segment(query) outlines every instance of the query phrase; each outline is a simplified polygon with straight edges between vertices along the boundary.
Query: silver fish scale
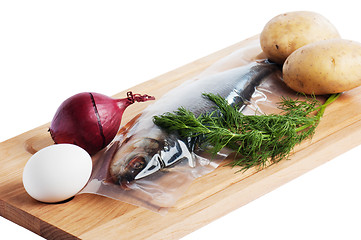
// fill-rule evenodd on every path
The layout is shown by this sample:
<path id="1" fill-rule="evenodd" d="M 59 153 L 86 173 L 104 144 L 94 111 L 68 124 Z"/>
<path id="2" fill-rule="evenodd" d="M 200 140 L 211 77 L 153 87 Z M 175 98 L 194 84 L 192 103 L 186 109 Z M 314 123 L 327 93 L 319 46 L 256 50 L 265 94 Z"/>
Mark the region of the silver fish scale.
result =
<path id="1" fill-rule="evenodd" d="M 154 104 L 149 106 L 145 111 L 147 113 L 142 117 L 147 118 L 151 118 L 155 115 L 161 114 L 165 112 L 171 112 L 176 110 L 181 106 L 191 111 L 196 115 L 210 111 L 214 107 L 213 103 L 203 97 L 201 93 L 211 93 L 218 94 L 228 100 L 229 104 L 238 104 L 241 102 L 248 101 L 251 97 L 256 88 L 266 76 L 279 69 L 277 65 L 264 62 L 255 62 L 248 65 L 236 68 L 198 79 L 193 79 L 168 92 Z"/>
<path id="2" fill-rule="evenodd" d="M 178 87 L 170 91 L 155 103 L 145 110 L 153 116 L 157 114 L 161 114 L 165 112 L 171 112 L 178 109 L 181 106 L 191 111 L 196 115 L 210 111 L 214 104 L 202 96 L 202 93 L 215 93 L 225 98 L 232 92 L 241 90 L 235 89 L 242 86 L 237 86 L 242 77 L 247 74 L 250 66 L 244 66 L 220 73 L 199 79 L 190 80 Z M 256 66 L 255 62 L 252 66 Z"/>

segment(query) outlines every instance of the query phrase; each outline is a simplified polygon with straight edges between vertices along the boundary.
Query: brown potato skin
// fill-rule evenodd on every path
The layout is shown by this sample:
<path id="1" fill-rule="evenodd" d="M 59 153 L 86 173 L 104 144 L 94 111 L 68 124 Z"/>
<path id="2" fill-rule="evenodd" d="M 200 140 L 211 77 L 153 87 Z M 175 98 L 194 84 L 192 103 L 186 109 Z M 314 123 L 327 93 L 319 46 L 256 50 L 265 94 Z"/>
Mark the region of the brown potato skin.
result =
<path id="1" fill-rule="evenodd" d="M 287 57 L 295 50 L 307 44 L 322 40 L 337 38 L 341 38 L 336 28 L 323 16 L 317 13 L 306 11 L 297 11 L 295 12 L 290 12 L 279 15 L 271 19 L 265 26 L 260 36 L 260 41 L 261 47 L 268 59 L 279 64 L 283 64 Z"/>
<path id="2" fill-rule="evenodd" d="M 320 95 L 338 93 L 350 90 L 361 85 L 361 44 L 354 41 L 342 39 L 331 39 L 317 42 L 304 46 L 295 51 L 288 57 L 283 66 L 283 80 L 289 87 L 295 91 L 310 94 Z"/>

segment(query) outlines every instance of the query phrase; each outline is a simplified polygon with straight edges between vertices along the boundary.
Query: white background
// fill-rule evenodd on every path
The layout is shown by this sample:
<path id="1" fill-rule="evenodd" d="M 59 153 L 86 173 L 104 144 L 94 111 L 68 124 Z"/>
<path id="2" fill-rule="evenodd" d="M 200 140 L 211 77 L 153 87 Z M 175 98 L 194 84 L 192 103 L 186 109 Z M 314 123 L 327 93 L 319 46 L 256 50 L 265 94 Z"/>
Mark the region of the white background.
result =
<path id="1" fill-rule="evenodd" d="M 288 0 L 256 1 L 187 1 L 36 1 L 12 1 L 0 1 L 0 142 L 51 121 L 56 109 L 63 100 L 76 93 L 84 91 L 93 91 L 111 95 L 176 68 L 261 32 L 266 22 L 276 15 L 289 11 L 308 10 L 319 12 L 326 17 L 336 26 L 343 37 L 361 42 L 361 16 L 359 12 L 358 1 L 292 1 Z M 188 235 L 184 239 L 339 239 L 361 239 L 360 225 L 361 221 L 361 182 L 360 165 L 361 146 L 345 154 L 233 212 Z M 3 239 L 42 239 L 36 235 L 0 217 L 0 232 Z"/>

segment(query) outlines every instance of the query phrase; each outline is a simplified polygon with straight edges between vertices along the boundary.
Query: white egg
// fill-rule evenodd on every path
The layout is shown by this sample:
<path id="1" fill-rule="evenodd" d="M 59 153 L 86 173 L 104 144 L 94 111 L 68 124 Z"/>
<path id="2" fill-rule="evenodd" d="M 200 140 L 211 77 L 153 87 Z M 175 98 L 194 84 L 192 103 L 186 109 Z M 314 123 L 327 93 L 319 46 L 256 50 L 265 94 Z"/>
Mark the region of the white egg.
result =
<path id="1" fill-rule="evenodd" d="M 23 173 L 23 184 L 25 189 L 29 195 L 38 201 L 52 203 L 66 200 L 72 197 L 80 191 L 86 184 L 90 177 L 92 169 L 92 160 L 89 154 L 83 149 L 75 145 L 69 144 L 56 144 L 44 148 L 34 154 L 28 161 L 25 166 Z"/>

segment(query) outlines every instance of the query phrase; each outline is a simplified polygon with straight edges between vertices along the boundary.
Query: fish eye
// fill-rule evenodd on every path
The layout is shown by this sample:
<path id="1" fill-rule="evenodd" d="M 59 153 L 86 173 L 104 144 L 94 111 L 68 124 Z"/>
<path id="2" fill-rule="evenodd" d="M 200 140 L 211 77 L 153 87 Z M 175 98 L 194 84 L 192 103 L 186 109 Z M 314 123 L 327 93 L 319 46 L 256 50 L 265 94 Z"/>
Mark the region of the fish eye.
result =
<path id="1" fill-rule="evenodd" d="M 141 156 L 136 156 L 129 162 L 128 166 L 135 170 L 138 170 L 144 168 L 146 163 L 145 158 Z"/>

